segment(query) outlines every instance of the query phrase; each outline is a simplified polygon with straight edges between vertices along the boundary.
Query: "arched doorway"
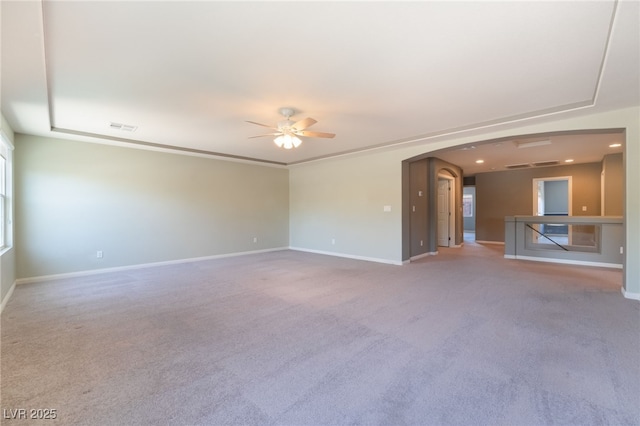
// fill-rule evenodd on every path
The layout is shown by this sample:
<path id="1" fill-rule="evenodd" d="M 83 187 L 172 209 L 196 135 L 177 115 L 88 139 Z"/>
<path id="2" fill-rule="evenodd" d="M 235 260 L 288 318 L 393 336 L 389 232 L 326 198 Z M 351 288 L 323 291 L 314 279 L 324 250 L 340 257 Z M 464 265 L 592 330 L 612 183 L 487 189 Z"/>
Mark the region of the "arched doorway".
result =
<path id="1" fill-rule="evenodd" d="M 403 260 L 416 259 L 428 255 L 437 254 L 439 246 L 453 247 L 461 245 L 463 240 L 462 205 L 462 170 L 458 167 L 434 157 L 408 159 L 403 164 L 403 235 L 407 236 L 403 241 Z M 441 179 L 446 190 L 439 191 L 439 183 Z M 439 210 L 443 211 L 439 217 Z M 441 236 L 443 241 L 438 241 Z"/>

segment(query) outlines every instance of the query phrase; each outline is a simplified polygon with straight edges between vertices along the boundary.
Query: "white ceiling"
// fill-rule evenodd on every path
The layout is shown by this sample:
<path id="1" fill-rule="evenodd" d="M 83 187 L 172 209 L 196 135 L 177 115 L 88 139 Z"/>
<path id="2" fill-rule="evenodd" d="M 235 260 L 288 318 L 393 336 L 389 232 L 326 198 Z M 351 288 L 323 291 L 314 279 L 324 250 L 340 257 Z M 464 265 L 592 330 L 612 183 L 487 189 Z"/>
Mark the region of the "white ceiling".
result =
<path id="1" fill-rule="evenodd" d="M 590 1 L 434 2 L 338 2 L 96 1 L 2 1 L 2 112 L 16 132 L 93 141 L 159 145 L 286 164 L 292 164 L 377 146 L 417 143 L 442 135 L 582 108 L 598 111 L 640 104 L 640 9 L 638 1 Z M 310 130 L 337 133 L 335 139 L 304 139 L 302 146 L 293 150 L 278 149 L 269 138 L 248 139 L 265 131 L 245 120 L 275 125 L 279 107 L 295 107 L 297 120 L 309 116 L 319 121 Z M 580 163 L 605 154 L 612 135 L 598 135 L 588 138 L 603 147 L 591 152 L 585 138 L 554 138 L 553 148 L 567 142 L 567 149 L 537 161 L 564 160 L 567 154 Z M 462 151 L 460 158 L 448 155 L 469 174 L 481 149 Z M 516 148 L 511 154 L 522 156 L 496 159 L 498 165 L 532 161 L 530 151 Z M 484 158 L 508 151 L 494 143 L 481 146 Z M 111 130 L 110 122 L 138 126 L 135 132 Z"/>

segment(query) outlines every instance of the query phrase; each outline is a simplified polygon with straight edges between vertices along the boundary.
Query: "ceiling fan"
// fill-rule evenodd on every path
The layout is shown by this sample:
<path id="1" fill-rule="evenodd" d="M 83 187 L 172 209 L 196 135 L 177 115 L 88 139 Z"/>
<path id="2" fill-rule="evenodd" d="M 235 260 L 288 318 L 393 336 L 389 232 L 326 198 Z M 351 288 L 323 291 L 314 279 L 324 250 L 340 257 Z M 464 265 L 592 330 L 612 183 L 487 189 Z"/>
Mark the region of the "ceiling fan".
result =
<path id="1" fill-rule="evenodd" d="M 254 124 L 274 130 L 275 132 L 249 137 L 254 138 L 270 136 L 276 136 L 274 143 L 279 147 L 283 147 L 289 149 L 299 146 L 302 142 L 298 136 L 324 138 L 332 138 L 336 135 L 331 133 L 320 132 L 305 130 L 317 122 L 315 119 L 309 117 L 295 122 L 290 119 L 295 113 L 295 110 L 291 108 L 280 108 L 279 113 L 286 118 L 277 123 L 277 127 L 267 125 L 251 121 L 246 122 Z"/>

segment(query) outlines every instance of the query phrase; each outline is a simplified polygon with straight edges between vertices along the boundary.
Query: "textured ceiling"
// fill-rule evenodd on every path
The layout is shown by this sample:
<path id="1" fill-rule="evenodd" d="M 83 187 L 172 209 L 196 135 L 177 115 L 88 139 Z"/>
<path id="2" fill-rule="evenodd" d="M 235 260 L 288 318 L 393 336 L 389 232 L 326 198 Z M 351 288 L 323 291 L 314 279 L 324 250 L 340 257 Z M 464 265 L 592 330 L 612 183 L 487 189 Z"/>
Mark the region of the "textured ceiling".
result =
<path id="1" fill-rule="evenodd" d="M 581 108 L 606 109 L 639 105 L 639 2 L 584 1 L 562 2 L 517 1 L 511 2 L 165 2 L 2 1 L 2 111 L 16 132 L 91 140 L 160 146 L 288 164 L 381 146 L 424 141 L 434 137 Z M 249 120 L 272 125 L 282 119 L 277 110 L 285 105 L 299 111 L 295 118 L 312 117 L 319 121 L 310 130 L 337 133 L 335 139 L 304 139 L 302 146 L 293 150 L 278 149 L 269 138 L 248 139 L 265 131 L 244 121 Z M 109 128 L 111 122 L 137 126 L 134 133 Z M 581 151 L 572 156 L 581 161 Z M 521 162 L 515 158 L 499 162 Z"/>

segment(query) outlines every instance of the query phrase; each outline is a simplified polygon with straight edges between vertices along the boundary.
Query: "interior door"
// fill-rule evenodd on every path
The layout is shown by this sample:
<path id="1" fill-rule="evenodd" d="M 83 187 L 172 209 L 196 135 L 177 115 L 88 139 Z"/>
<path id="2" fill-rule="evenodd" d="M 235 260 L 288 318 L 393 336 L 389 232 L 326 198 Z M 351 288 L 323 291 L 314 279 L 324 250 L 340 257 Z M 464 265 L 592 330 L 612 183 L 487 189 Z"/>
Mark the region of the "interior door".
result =
<path id="1" fill-rule="evenodd" d="M 438 213 L 437 217 L 438 227 L 437 226 L 438 234 L 438 246 L 449 247 L 450 237 L 449 233 L 450 225 L 450 210 L 449 206 L 450 186 L 450 180 L 446 179 L 438 179 L 438 199 L 437 203 Z"/>

